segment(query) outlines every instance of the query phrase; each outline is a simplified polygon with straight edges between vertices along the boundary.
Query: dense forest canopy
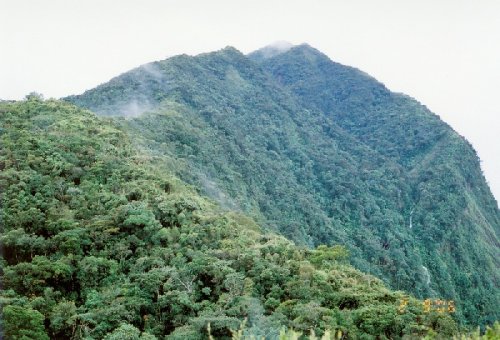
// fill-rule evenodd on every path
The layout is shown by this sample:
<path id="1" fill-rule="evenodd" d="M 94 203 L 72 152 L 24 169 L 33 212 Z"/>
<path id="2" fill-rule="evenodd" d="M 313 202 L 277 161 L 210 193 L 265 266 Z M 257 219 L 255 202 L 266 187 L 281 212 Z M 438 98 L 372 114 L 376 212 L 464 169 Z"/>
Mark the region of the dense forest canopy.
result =
<path id="1" fill-rule="evenodd" d="M 230 47 L 217 52 L 192 57 L 184 55 L 144 65 L 80 95 L 66 99 L 103 115 L 128 116 L 120 122 L 143 147 L 170 159 L 169 166 L 177 175 L 217 201 L 225 208 L 249 214 L 266 228 L 280 233 L 298 244 L 308 246 L 342 244 L 348 247 L 353 265 L 360 270 L 377 276 L 394 289 L 403 289 L 421 298 L 438 297 L 455 300 L 458 306 L 457 319 L 462 323 L 487 324 L 499 319 L 500 212 L 480 169 L 478 157 L 470 144 L 424 106 L 405 95 L 393 93 L 370 76 L 354 68 L 338 64 L 308 45 L 300 45 L 279 53 L 253 53 L 247 56 Z"/>
<path id="2" fill-rule="evenodd" d="M 343 338 L 453 337 L 463 327 L 490 326 L 500 318 L 500 212 L 481 171 L 478 157 L 470 144 L 424 106 L 405 95 L 392 93 L 382 84 L 361 71 L 334 62 L 307 44 L 279 50 L 259 50 L 247 56 L 232 48 L 196 56 L 178 56 L 138 67 L 78 96 L 46 101 L 34 92 L 21 102 L 0 102 L 1 281 L 1 329 L 5 338 L 64 339 L 192 339 L 244 337 L 296 338 L 297 332 Z M 498 336 L 500 324 L 486 334 Z"/>
<path id="3" fill-rule="evenodd" d="M 263 232 L 252 219 L 240 213 L 225 211 L 174 176 L 164 165 L 168 159 L 141 151 L 131 145 L 128 134 L 113 122 L 63 102 L 31 98 L 23 102 L 0 104 L 2 151 L 0 155 L 3 227 L 1 241 L 3 246 L 1 303 L 3 336 L 9 339 L 79 339 L 153 339 L 165 336 L 170 339 L 199 339 L 207 337 L 208 324 L 212 336 L 219 338 L 231 337 L 231 330 L 238 330 L 246 318 L 245 335 L 276 337 L 283 326 L 307 333 L 312 330 L 320 335 L 327 330 L 346 337 L 381 336 L 396 338 L 406 335 L 425 335 L 430 330 L 449 336 L 456 333 L 457 326 L 450 315 L 433 310 L 426 312 L 423 303 L 402 293 L 388 290 L 381 281 L 350 267 L 348 251 L 344 246 L 319 247 L 315 250 L 297 246 L 280 236 Z"/>

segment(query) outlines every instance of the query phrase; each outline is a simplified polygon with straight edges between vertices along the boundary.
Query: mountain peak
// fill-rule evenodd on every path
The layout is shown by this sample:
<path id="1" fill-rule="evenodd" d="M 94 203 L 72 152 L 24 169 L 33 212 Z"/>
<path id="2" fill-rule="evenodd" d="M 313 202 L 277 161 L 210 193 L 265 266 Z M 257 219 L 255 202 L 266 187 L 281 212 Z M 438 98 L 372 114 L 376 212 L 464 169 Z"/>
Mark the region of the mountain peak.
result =
<path id="1" fill-rule="evenodd" d="M 271 58 L 282 53 L 284 53 L 296 46 L 286 41 L 276 41 L 266 46 L 248 54 L 248 57 L 256 61 L 260 61 Z"/>
<path id="2" fill-rule="evenodd" d="M 241 52 L 239 50 L 232 46 L 229 45 L 220 50 L 222 52 L 234 53 L 241 54 Z"/>
<path id="3" fill-rule="evenodd" d="M 304 61 L 314 62 L 315 61 L 322 61 L 330 63 L 332 61 L 326 54 L 306 43 L 302 43 L 304 44 L 297 45 L 290 49 L 287 54 L 293 55 L 299 58 Z"/>
<path id="4" fill-rule="evenodd" d="M 215 56 L 227 56 L 244 57 L 244 54 L 236 48 L 232 46 L 228 45 L 223 48 L 220 49 L 215 51 L 201 53 L 199 54 L 194 56 L 194 58 L 200 57 Z"/>
<path id="5" fill-rule="evenodd" d="M 325 55 L 324 53 L 308 44 L 309 43 L 304 43 L 294 46 L 294 50 L 305 52 L 315 53 L 316 54 Z"/>

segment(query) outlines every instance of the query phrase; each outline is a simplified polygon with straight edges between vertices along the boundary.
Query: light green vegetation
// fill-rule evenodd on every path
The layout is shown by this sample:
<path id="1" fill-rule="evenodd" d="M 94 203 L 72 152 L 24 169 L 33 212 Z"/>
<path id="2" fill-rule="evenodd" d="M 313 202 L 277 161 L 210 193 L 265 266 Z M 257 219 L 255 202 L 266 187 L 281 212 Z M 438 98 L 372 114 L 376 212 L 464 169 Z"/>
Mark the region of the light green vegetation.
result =
<path id="1" fill-rule="evenodd" d="M 0 104 L 2 150 L 0 155 L 2 200 L 2 290 L 1 295 L 3 336 L 8 339 L 66 339 L 70 338 L 105 339 L 189 339 L 206 338 L 209 323 L 212 337 L 229 339 L 246 318 L 245 336 L 276 338 L 283 326 L 308 333 L 313 330 L 320 336 L 327 330 L 339 330 L 351 338 L 378 337 L 398 338 L 407 335 L 425 335 L 431 329 L 443 335 L 456 334 L 457 326 L 450 316 L 424 312 L 420 301 L 411 298 L 406 313 L 397 312 L 403 292 L 389 291 L 380 280 L 356 270 L 348 264 L 347 251 L 342 246 L 320 247 L 316 250 L 300 247 L 280 236 L 262 232 L 252 219 L 236 212 L 225 212 L 174 176 L 164 166 L 166 159 L 138 153 L 127 135 L 114 123 L 66 103 L 32 97 L 28 101 Z"/>

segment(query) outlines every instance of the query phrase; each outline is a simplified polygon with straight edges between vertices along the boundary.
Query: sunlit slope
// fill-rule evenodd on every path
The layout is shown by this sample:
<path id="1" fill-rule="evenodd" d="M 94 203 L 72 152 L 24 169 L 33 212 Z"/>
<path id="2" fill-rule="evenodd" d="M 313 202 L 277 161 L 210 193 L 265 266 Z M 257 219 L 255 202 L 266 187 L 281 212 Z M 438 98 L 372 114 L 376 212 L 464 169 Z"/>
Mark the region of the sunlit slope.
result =
<path id="1" fill-rule="evenodd" d="M 0 178 L 2 231 L 0 237 L 2 248 L 1 334 L 4 338 L 69 339 L 121 339 L 133 336 L 142 339 L 205 339 L 209 325 L 214 338 L 226 338 L 246 320 L 245 335 L 277 337 L 282 326 L 308 332 L 314 329 L 320 336 L 327 328 L 350 338 L 375 337 L 399 338 L 405 335 L 424 336 L 431 328 L 446 337 L 456 333 L 456 325 L 449 315 L 432 310 L 426 313 L 421 302 L 387 289 L 380 280 L 360 272 L 348 265 L 348 255 L 344 247 L 308 249 L 297 246 L 282 237 L 262 232 L 253 220 L 239 213 L 226 212 L 175 177 L 165 166 L 166 159 L 137 149 L 123 130 L 115 123 L 69 104 L 52 100 L 44 101 L 32 96 L 26 102 L 0 103 L 1 173 Z"/>

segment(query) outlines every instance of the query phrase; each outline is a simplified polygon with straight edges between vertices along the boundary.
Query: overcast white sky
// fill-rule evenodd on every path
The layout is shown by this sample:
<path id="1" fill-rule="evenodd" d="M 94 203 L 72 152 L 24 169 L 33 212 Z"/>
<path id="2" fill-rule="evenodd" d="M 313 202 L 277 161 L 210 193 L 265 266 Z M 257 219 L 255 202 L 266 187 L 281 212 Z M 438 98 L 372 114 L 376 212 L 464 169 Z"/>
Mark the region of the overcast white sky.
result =
<path id="1" fill-rule="evenodd" d="M 306 42 L 327 54 L 332 60 L 360 68 L 384 83 L 391 90 L 408 94 L 426 105 L 471 142 L 479 153 L 487 179 L 498 201 L 500 197 L 500 31 L 500 0 L 356 0 L 262 1 L 214 0 L 210 1 L 128 0 L 0 0 L 0 99 L 19 99 L 31 91 L 41 92 L 47 97 L 59 97 L 82 92 L 140 64 L 182 53 L 193 54 L 215 50 L 231 45 L 246 53 L 278 40 L 285 40 L 297 44 Z"/>

